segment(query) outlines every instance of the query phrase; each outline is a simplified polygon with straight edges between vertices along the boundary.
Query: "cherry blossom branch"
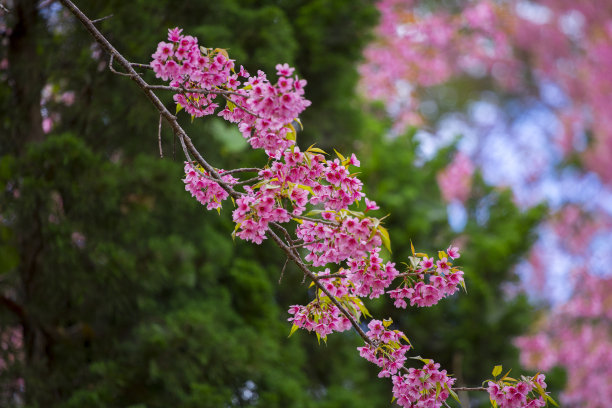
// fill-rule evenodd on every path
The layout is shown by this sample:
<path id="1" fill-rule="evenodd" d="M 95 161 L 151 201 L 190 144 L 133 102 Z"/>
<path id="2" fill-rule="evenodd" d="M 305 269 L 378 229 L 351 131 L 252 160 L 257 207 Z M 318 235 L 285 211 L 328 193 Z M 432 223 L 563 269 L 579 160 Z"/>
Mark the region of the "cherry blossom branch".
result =
<path id="1" fill-rule="evenodd" d="M 296 256 L 291 248 L 283 242 L 281 238 L 272 231 L 268 230 L 267 235 L 274 240 L 279 247 L 287 254 L 288 258 L 292 260 L 301 271 L 312 280 L 319 289 L 328 296 L 330 300 L 350 322 L 360 336 L 368 344 L 373 346 L 372 342 L 357 322 L 351 313 L 342 305 L 338 301 L 317 279 L 317 276 Z"/>
<path id="2" fill-rule="evenodd" d="M 147 85 L 147 88 L 151 90 L 162 90 L 176 92 L 185 93 L 208 94 L 231 95 L 239 96 L 244 97 L 245 95 L 232 91 L 223 90 L 219 89 L 210 89 L 190 88 L 178 87 L 162 85 Z M 230 101 L 234 103 L 236 101 Z"/>
<path id="3" fill-rule="evenodd" d="M 70 0 L 59 0 L 71 13 L 77 17 L 102 48 L 108 52 L 126 71 L 123 75 L 128 76 L 140 87 L 162 116 L 171 126 L 183 146 L 186 157 L 189 158 L 189 152 L 195 157 L 198 164 L 202 166 L 219 185 L 233 198 L 239 198 L 242 194 L 233 189 L 231 185 L 225 182 L 215 168 L 208 163 L 194 146 L 191 139 L 177 121 L 176 116 L 172 115 L 165 106 L 154 93 L 150 86 L 134 69 L 131 63 L 116 50 L 85 14 L 80 11 Z M 370 340 L 352 315 L 324 286 L 317 282 L 316 276 L 302 260 L 294 250 L 272 231 L 268 229 L 267 234 L 292 261 L 297 265 L 300 270 L 314 282 L 319 289 L 328 296 L 330 300 L 351 323 L 354 328 L 366 343 L 370 344 Z M 321 222 L 330 223 L 323 220 L 309 219 L 315 222 Z"/>
<path id="4" fill-rule="evenodd" d="M 234 189 L 233 185 L 243 185 L 262 178 L 258 177 L 235 183 L 236 179 L 229 177 L 226 182 L 222 177 L 232 173 L 259 172 L 259 168 L 246 168 L 220 172 L 206 161 L 194 145 L 191 139 L 178 122 L 176 117 L 167 109 L 154 92 L 156 90 L 163 90 L 181 93 L 204 94 L 215 94 L 220 95 L 239 109 L 255 117 L 259 117 L 232 100 L 229 96 L 238 96 L 245 99 L 249 96 L 237 92 L 216 88 L 211 90 L 205 89 L 195 89 L 148 84 L 134 68 L 142 68 L 151 69 L 149 65 L 131 63 L 116 50 L 94 25 L 94 23 L 69 0 L 59 0 L 85 27 L 99 44 L 110 56 L 109 69 L 116 74 L 129 77 L 138 85 L 160 113 L 160 121 L 158 129 L 158 140 L 161 156 L 161 123 L 165 119 L 179 140 L 188 163 L 197 163 L 197 166 L 192 166 L 201 176 L 214 182 L 230 196 L 237 199 L 245 195 Z M 345 330 L 352 326 L 368 347 L 375 347 L 375 354 L 379 349 L 392 360 L 394 358 L 385 350 L 380 348 L 381 344 L 372 333 L 366 334 L 357 321 L 360 312 L 356 307 L 353 314 L 350 309 L 355 305 L 362 309 L 362 302 L 348 306 L 342 304 L 343 298 L 332 294 L 334 287 L 330 289 L 319 280 L 334 278 L 347 278 L 345 273 L 317 276 L 303 260 L 297 248 L 314 242 L 296 244 L 299 240 L 293 240 L 288 231 L 277 222 L 269 222 L 273 228 L 267 228 L 265 235 L 272 240 L 285 253 L 287 260 L 291 260 L 305 276 L 309 278 L 317 288 L 316 293 L 317 300 L 325 295 L 329 300 L 347 320 Z M 290 218 L 339 227 L 340 222 L 313 218 L 299 215 Z M 488 391 L 483 387 L 456 387 L 455 391 Z M 419 276 L 428 272 L 407 272 L 399 275 L 393 268 L 396 277 Z M 124 72 L 117 71 L 113 65 L 115 61 L 123 68 Z M 376 233 L 377 223 L 372 231 L 372 236 Z M 448 271 L 445 257 L 438 262 L 444 262 Z M 287 263 L 286 261 L 281 274 L 281 280 Z M 377 257 L 378 248 L 372 256 Z M 253 222 L 248 217 L 244 222 Z M 454 276 L 461 278 L 462 273 Z M 403 353 L 408 349 L 400 348 Z M 402 371 L 409 372 L 404 366 Z M 284 235 L 286 241 L 278 235 Z M 389 240 L 387 232 L 386 239 Z"/>

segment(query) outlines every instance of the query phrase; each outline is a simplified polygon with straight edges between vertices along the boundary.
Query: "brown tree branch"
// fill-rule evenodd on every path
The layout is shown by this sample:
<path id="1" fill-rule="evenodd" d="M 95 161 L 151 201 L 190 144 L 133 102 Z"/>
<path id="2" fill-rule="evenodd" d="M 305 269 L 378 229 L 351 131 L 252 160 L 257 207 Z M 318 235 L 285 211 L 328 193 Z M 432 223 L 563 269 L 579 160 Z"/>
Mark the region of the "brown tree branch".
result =
<path id="1" fill-rule="evenodd" d="M 116 59 L 119 65 L 126 69 L 123 73 L 116 71 L 116 73 L 130 77 L 142 90 L 164 119 L 168 122 L 181 143 L 186 158 L 192 163 L 190 153 L 194 156 L 198 164 L 208 172 L 211 179 L 218 183 L 233 198 L 239 198 L 242 194 L 233 189 L 231 185 L 223 181 L 220 174 L 206 161 L 195 147 L 191 139 L 177 121 L 176 116 L 172 115 L 155 94 L 152 90 L 169 90 L 177 92 L 210 93 L 215 93 L 223 95 L 234 95 L 245 96 L 235 92 L 218 90 L 219 91 L 193 90 L 173 87 L 150 85 L 135 71 L 134 67 L 151 69 L 148 65 L 131 63 L 116 50 L 94 25 L 94 23 L 69 0 L 59 0 L 85 27 L 101 47 L 110 54 L 112 63 Z M 288 259 L 294 262 L 301 272 L 315 283 L 318 289 L 322 291 L 330 300 L 351 323 L 353 327 L 366 344 L 376 346 L 367 336 L 353 315 L 320 283 L 319 279 L 333 277 L 331 276 L 319 277 L 304 263 L 294 247 L 285 242 L 270 228 L 266 233 L 286 255 Z M 487 391 L 484 387 L 460 387 L 453 390 L 460 391 Z M 339 224 L 325 220 L 314 219 L 302 216 L 296 216 L 296 218 L 333 225 Z M 9 304 L 6 298 L 0 298 L 1 303 Z M 114 68 L 110 69 L 115 72 Z"/>
<path id="2" fill-rule="evenodd" d="M 102 48 L 110 54 L 125 71 L 123 74 L 129 76 L 140 87 L 162 116 L 170 125 L 181 142 L 186 157 L 191 161 L 189 152 L 196 158 L 197 163 L 201 165 L 218 184 L 234 198 L 239 198 L 242 194 L 233 189 L 231 185 L 223 181 L 219 173 L 206 161 L 195 147 L 187 134 L 177 121 L 176 117 L 172 115 L 155 94 L 148 83 L 134 70 L 131 63 L 116 50 L 86 15 L 79 10 L 70 0 L 59 0 L 87 29 Z M 287 257 L 293 261 L 303 273 L 311 279 L 330 299 L 349 320 L 355 329 L 365 342 L 371 344 L 369 339 L 349 311 L 317 281 L 316 276 L 300 258 L 297 253 L 270 229 L 266 234 L 286 253 Z M 318 223 L 320 220 L 312 219 Z"/>

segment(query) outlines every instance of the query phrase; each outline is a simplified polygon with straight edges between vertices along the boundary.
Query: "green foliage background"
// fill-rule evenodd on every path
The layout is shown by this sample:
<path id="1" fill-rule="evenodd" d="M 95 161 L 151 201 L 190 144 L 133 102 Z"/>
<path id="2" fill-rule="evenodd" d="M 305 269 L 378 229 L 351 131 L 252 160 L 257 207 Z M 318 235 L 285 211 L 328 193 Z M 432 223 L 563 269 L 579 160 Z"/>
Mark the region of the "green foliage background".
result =
<path id="1" fill-rule="evenodd" d="M 254 246 L 231 241 L 230 203 L 220 215 L 206 211 L 182 189 L 182 161 L 168 129 L 163 132 L 165 160 L 159 158 L 156 138 L 158 117 L 139 90 L 125 78 L 108 73 L 106 57 L 92 58 L 97 50 L 88 34 L 56 3 L 40 9 L 36 1 L 18 0 L 3 21 L 8 28 L 0 58 L 8 58 L 9 66 L 0 83 L 1 122 L 0 157 L 0 333 L 23 332 L 23 346 L 18 350 L 3 349 L 4 359 L 17 352 L 16 363 L 0 371 L 0 406 L 55 407 L 211 407 L 234 406 L 299 407 L 381 407 L 390 405 L 390 382 L 376 378 L 376 369 L 357 356 L 358 336 L 353 333 L 330 336 L 327 345 L 318 346 L 315 337 L 300 332 L 288 339 L 287 306 L 308 301 L 307 284 L 291 265 L 278 283 L 284 260 L 273 245 Z M 356 97 L 357 63 L 377 17 L 372 1 L 263 1 L 231 0 L 220 2 L 114 1 L 76 3 L 92 18 L 114 15 L 98 25 L 117 49 L 132 61 L 146 63 L 168 27 L 181 26 L 207 46 L 224 48 L 246 69 L 272 72 L 275 63 L 289 62 L 308 80 L 307 96 L 313 103 L 302 118 L 305 128 L 299 139 L 303 147 L 316 141 L 321 148 L 356 152 L 362 160 L 362 176 L 369 195 L 393 215 L 388 219 L 396 261 L 407 257 L 411 238 L 419 248 L 430 251 L 445 248 L 455 235 L 450 229 L 434 176 L 449 159 L 453 149 L 447 149 L 425 166 L 415 166 L 416 143 L 410 133 L 389 141 L 385 136 L 388 124 Z M 516 365 L 516 354 L 508 346 L 510 338 L 524 330 L 529 321 L 529 307 L 523 297 L 504 297 L 500 284 L 512 278 L 511 268 L 529 246 L 531 233 L 543 209 L 519 212 L 506 192 L 494 190 L 477 180 L 468 207 L 470 219 L 461 237 L 466 249 L 459 263 L 465 268 L 469 292 L 426 310 L 396 310 L 383 300 L 370 303 L 377 316 L 392 315 L 398 327 L 407 332 L 419 354 L 437 359 L 464 383 L 477 386 L 495 364 Z M 261 165 L 263 156 L 249 150 L 235 130 L 216 119 L 194 121 L 183 118 L 184 125 L 205 156 L 217 167 Z M 44 84 L 76 92 L 76 101 L 70 108 L 51 102 L 45 107 L 61 114 L 61 122 L 46 136 L 40 130 L 40 97 Z M 475 212 L 487 201 L 489 218 L 478 224 Z"/>

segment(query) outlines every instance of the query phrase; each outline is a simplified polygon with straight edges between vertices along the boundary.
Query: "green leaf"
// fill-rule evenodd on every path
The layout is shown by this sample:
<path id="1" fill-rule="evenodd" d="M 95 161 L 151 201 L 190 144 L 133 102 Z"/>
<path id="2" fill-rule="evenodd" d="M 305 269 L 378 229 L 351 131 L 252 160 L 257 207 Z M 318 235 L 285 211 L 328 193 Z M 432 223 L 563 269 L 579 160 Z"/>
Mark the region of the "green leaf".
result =
<path id="1" fill-rule="evenodd" d="M 240 228 L 241 224 L 242 223 L 237 223 L 234 229 L 234 230 L 231 235 L 233 241 L 235 242 L 236 233 L 239 228 Z"/>
<path id="2" fill-rule="evenodd" d="M 356 298 L 354 302 L 358 307 L 363 315 L 366 317 L 372 317 L 368 310 L 364 304 L 360 299 Z"/>
<path id="3" fill-rule="evenodd" d="M 503 368 L 502 365 L 496 365 L 493 370 L 492 373 L 493 376 L 496 377 L 500 374 L 501 374 Z"/>
<path id="4" fill-rule="evenodd" d="M 460 404 L 461 404 L 461 402 L 456 392 L 448 387 L 449 386 L 446 386 L 449 393 L 453 398 L 454 399 Z"/>
<path id="5" fill-rule="evenodd" d="M 389 252 L 390 253 L 392 253 L 391 246 L 390 238 L 388 230 L 384 227 L 380 226 L 379 225 L 378 230 L 381 234 L 382 243 Z"/>
<path id="6" fill-rule="evenodd" d="M 558 407 L 559 407 L 558 403 L 551 397 L 549 396 L 551 395 L 545 394 L 545 399 L 555 406 Z"/>
<path id="7" fill-rule="evenodd" d="M 341 161 L 342 162 L 344 162 L 346 160 L 343 155 L 338 152 L 338 151 L 334 149 L 334 151 L 338 157 Z"/>
<path id="8" fill-rule="evenodd" d="M 417 360 L 419 360 L 425 364 L 429 364 L 430 360 L 431 359 L 426 359 L 420 356 L 416 356 L 414 357 L 409 357 L 409 358 Z"/>
<path id="9" fill-rule="evenodd" d="M 415 251 L 414 246 L 411 240 L 410 241 L 411 251 L 413 256 L 415 255 Z"/>
<path id="10" fill-rule="evenodd" d="M 300 327 L 295 324 L 294 323 L 291 329 L 288 337 L 291 337 L 294 332 Z"/>
<path id="11" fill-rule="evenodd" d="M 313 210 L 309 211 L 306 215 L 305 213 L 305 216 L 312 216 L 321 214 L 321 213 L 325 211 L 323 210 Z"/>
<path id="12" fill-rule="evenodd" d="M 176 110 L 175 115 L 179 113 L 183 108 L 183 106 L 182 105 L 177 103 L 176 108 Z"/>
<path id="13" fill-rule="evenodd" d="M 359 211 L 357 211 L 347 210 L 348 213 L 359 218 L 364 218 L 364 213 Z"/>
<path id="14" fill-rule="evenodd" d="M 319 153 L 325 155 L 327 155 L 327 153 L 323 150 L 319 148 L 313 147 L 314 145 L 313 143 L 306 151 L 306 152 Z"/>
<path id="15" fill-rule="evenodd" d="M 296 141 L 296 135 L 297 135 L 294 127 L 290 124 L 286 126 L 292 130 L 289 132 L 287 132 L 286 136 L 287 140 Z"/>
<path id="16" fill-rule="evenodd" d="M 298 185 L 298 187 L 309 192 L 313 195 L 314 195 L 314 193 L 311 187 L 309 186 L 303 185 L 299 184 L 301 185 Z"/>
<path id="17" fill-rule="evenodd" d="M 465 283 L 466 282 L 462 280 L 461 282 L 460 280 L 460 284 L 463 289 L 465 292 L 466 293 L 467 293 L 467 289 Z"/>

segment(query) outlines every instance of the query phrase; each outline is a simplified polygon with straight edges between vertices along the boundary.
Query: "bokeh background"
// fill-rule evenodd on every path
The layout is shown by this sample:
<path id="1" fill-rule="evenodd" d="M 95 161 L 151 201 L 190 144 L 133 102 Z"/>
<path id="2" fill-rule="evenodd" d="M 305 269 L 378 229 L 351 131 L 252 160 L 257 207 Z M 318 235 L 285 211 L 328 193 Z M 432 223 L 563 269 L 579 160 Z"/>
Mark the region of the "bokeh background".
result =
<path id="1" fill-rule="evenodd" d="M 290 63 L 307 82 L 306 96 L 313 104 L 303 115 L 299 144 L 358 154 L 366 192 L 387 212 L 395 262 L 407 260 L 411 240 L 425 252 L 447 247 L 450 242 L 459 245 L 469 293 L 452 296 L 433 308 L 398 310 L 382 299 L 368 304 L 374 316 L 391 316 L 422 356 L 435 358 L 465 386 L 479 386 L 498 363 L 518 374 L 545 371 L 550 390 L 567 407 L 605 407 L 612 398 L 612 282 L 608 269 L 612 256 L 612 6 L 608 1 L 509 1 L 325 0 L 123 1 L 76 1 L 90 18 L 110 17 L 97 24 L 115 47 L 132 61 L 147 63 L 169 28 L 179 26 L 208 46 L 223 48 L 246 69 L 272 72 L 277 63 Z M 160 159 L 157 144 L 158 115 L 133 83 L 108 71 L 108 58 L 57 1 L 8 0 L 0 22 L 0 406 L 41 407 L 384 407 L 392 405 L 389 381 L 376 378 L 376 369 L 358 356 L 359 337 L 353 333 L 335 334 L 319 347 L 314 336 L 298 332 L 289 339 L 288 306 L 307 301 L 307 289 L 298 272 L 289 265 L 279 284 L 284 258 L 270 242 L 257 246 L 232 241 L 229 210 L 209 213 L 183 190 L 182 157 L 169 129 L 162 131 L 164 159 Z M 212 165 L 225 168 L 261 165 L 264 158 L 250 150 L 237 130 L 214 118 L 192 122 L 184 116 L 181 122 Z M 486 393 L 461 393 L 464 406 L 488 406 Z M 171 94 L 162 98 L 171 107 Z"/>

